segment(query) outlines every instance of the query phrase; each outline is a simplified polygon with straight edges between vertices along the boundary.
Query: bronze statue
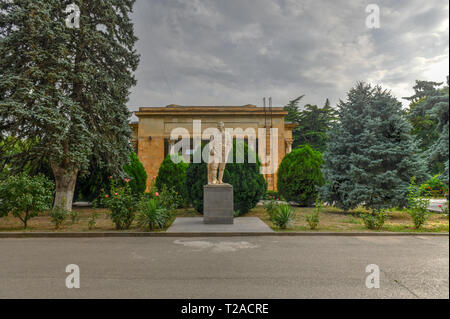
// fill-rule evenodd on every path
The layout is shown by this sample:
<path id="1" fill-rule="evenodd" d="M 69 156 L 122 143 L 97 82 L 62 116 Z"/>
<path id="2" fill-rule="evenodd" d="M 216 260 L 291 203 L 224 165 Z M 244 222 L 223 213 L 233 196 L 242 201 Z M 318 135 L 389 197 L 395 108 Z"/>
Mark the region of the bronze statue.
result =
<path id="1" fill-rule="evenodd" d="M 225 168 L 228 155 L 232 145 L 231 137 L 229 133 L 225 131 L 225 127 L 223 122 L 218 122 L 217 126 L 218 132 L 211 136 L 209 145 L 210 151 L 210 155 L 208 163 L 208 184 L 223 184 L 223 176 Z M 217 175 L 217 171 L 219 171 L 218 177 Z"/>

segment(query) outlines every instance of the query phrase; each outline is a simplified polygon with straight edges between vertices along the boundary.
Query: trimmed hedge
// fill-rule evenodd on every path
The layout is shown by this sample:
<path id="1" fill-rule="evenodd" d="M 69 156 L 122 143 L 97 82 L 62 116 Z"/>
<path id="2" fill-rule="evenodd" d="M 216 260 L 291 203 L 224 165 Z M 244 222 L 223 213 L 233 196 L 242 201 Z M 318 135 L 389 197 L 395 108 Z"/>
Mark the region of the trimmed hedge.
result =
<path id="1" fill-rule="evenodd" d="M 314 150 L 308 145 L 301 145 L 290 153 L 286 155 L 279 166 L 277 175 L 278 179 L 277 184 L 279 193 L 288 201 L 294 201 L 303 206 L 309 206 L 313 204 L 317 198 L 318 192 L 317 188 L 324 184 L 324 179 L 321 171 L 322 159 L 322 155 L 319 151 Z"/>
<path id="2" fill-rule="evenodd" d="M 253 151 L 249 148 L 247 144 L 242 141 L 238 142 L 235 140 L 233 143 L 233 151 L 229 155 L 229 160 L 226 166 L 223 179 L 224 183 L 230 183 L 233 187 L 234 209 L 239 215 L 243 215 L 253 208 L 264 195 L 267 189 L 267 184 L 263 176 L 260 172 L 260 162 L 256 155 L 256 163 L 248 163 L 248 153 Z M 198 212 L 203 213 L 203 186 L 207 184 L 207 163 L 203 162 L 201 163 L 191 163 L 186 172 L 186 179 L 187 197 L 190 202 Z M 231 156 L 236 160 L 237 143 L 243 143 L 244 157 L 244 163 L 239 163 L 231 162 Z M 196 152 L 200 152 L 199 148 Z"/>
<path id="3" fill-rule="evenodd" d="M 182 156 L 178 156 L 179 160 L 179 163 L 174 163 L 171 158 L 171 156 L 169 153 L 163 161 L 159 169 L 158 174 L 156 178 L 155 185 L 158 190 L 162 191 L 164 184 L 168 189 L 172 189 L 175 191 L 184 199 L 186 198 L 186 171 L 189 165 L 184 161 Z M 177 156 L 176 154 L 173 156 Z"/>

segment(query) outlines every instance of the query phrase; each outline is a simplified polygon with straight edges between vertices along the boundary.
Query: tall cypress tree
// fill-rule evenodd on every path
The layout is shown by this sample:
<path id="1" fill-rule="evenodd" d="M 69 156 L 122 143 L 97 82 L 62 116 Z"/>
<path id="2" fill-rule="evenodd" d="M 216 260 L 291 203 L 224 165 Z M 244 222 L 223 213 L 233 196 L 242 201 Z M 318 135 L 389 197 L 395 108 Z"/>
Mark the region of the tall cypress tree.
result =
<path id="1" fill-rule="evenodd" d="M 374 87 L 361 82 L 349 91 L 346 102 L 342 101 L 338 104 L 338 120 L 330 131 L 328 150 L 324 157 L 324 175 L 327 182 L 325 186 L 321 189 L 322 199 L 346 210 L 362 205 L 370 209 L 378 209 L 405 205 L 409 182 L 412 176 L 416 176 L 419 180 L 427 177 L 425 173 L 425 162 L 417 156 L 417 146 L 413 138 L 410 134 L 411 128 L 402 111 L 401 104 L 388 92 L 378 86 Z"/>
<path id="2" fill-rule="evenodd" d="M 33 141 L 32 145 L 22 152 L 6 159 L 0 151 L 1 162 L 20 171 L 21 164 L 47 159 L 51 165 L 56 184 L 56 195 L 54 205 L 71 209 L 75 184 L 78 174 L 86 171 L 91 160 L 117 174 L 121 174 L 123 165 L 129 160 L 131 132 L 127 122 L 130 114 L 126 106 L 130 88 L 136 83 L 133 74 L 140 60 L 134 48 L 136 40 L 130 16 L 135 0 L 96 1 L 86 0 L 12 0 L 0 2 L 0 135 L 4 146 L 10 148 L 8 142 L 18 139 L 5 139 L 4 136 L 13 136 L 22 140 L 28 139 Z M 65 21 L 71 13 L 64 10 L 71 4 L 76 4 L 80 10 L 79 28 L 69 28 Z"/>

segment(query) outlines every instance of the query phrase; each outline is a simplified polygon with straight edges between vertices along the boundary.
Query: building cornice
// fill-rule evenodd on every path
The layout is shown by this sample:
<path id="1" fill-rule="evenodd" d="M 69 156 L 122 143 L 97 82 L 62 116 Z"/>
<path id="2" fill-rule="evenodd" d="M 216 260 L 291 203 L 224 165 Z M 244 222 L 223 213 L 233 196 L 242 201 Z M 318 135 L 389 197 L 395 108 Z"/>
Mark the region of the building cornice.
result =
<path id="1" fill-rule="evenodd" d="M 238 106 L 179 106 L 171 105 L 166 107 L 141 107 L 138 112 L 133 113 L 138 117 L 157 116 L 172 116 L 207 115 L 266 115 L 264 114 L 270 115 L 267 108 L 265 113 L 264 108 L 252 105 Z M 282 107 L 273 107 L 271 112 L 272 116 L 284 116 L 289 113 Z"/>

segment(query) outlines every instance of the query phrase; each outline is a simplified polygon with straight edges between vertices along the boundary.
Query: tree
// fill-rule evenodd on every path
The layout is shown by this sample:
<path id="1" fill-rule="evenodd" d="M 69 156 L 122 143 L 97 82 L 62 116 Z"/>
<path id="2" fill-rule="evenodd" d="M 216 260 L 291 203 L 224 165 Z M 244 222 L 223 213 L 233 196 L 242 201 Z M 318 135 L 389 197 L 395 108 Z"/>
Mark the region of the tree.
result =
<path id="1" fill-rule="evenodd" d="M 309 145 L 314 149 L 324 153 L 328 142 L 328 137 L 327 133 L 331 126 L 331 123 L 335 120 L 334 109 L 330 106 L 328 98 L 324 107 L 320 108 L 315 105 L 307 104 L 301 112 L 298 121 L 299 126 L 296 129 L 298 133 L 294 142 L 294 146 L 305 144 Z"/>
<path id="2" fill-rule="evenodd" d="M 345 102 L 341 100 L 338 105 L 338 120 L 333 126 L 329 133 L 330 140 L 327 151 L 324 156 L 324 175 L 326 183 L 321 190 L 321 198 L 325 201 L 347 210 L 363 205 L 367 208 L 377 210 L 397 206 L 405 206 L 410 178 L 416 176 L 418 180 L 423 180 L 428 176 L 425 172 L 425 161 L 417 155 L 417 144 L 410 133 L 412 128 L 402 113 L 401 104 L 387 91 L 378 86 L 373 87 L 360 81 L 356 86 L 349 91 Z"/>
<path id="3" fill-rule="evenodd" d="M 293 146 L 294 148 L 300 145 L 307 144 L 313 148 L 322 152 L 326 149 L 326 145 L 328 140 L 327 133 L 331 125 L 335 118 L 334 110 L 330 105 L 330 103 L 327 98 L 323 108 L 320 108 L 315 105 L 306 104 L 303 110 L 299 110 L 298 104 L 304 96 L 303 95 L 289 102 L 284 108 L 288 113 L 285 120 L 299 125 L 293 129 L 293 140 L 294 138 Z"/>
<path id="4" fill-rule="evenodd" d="M 20 219 L 23 223 L 25 228 L 27 228 L 27 224 L 29 219 L 36 216 L 40 213 L 51 208 L 53 197 L 54 184 L 42 175 L 34 176 L 33 177 L 29 176 L 22 172 L 21 174 L 9 176 L 6 180 L 0 182 L 0 216 L 10 213 L 15 217 Z"/>
<path id="5" fill-rule="evenodd" d="M 449 85 L 447 76 L 447 86 L 441 88 L 442 83 L 427 81 L 416 81 L 414 88 L 415 94 L 407 99 L 411 101 L 408 113 L 408 117 L 413 127 L 413 133 L 419 141 L 420 148 L 425 154 L 428 159 L 430 171 L 434 174 L 442 173 L 441 179 L 448 185 L 449 131 Z"/>
<path id="6" fill-rule="evenodd" d="M 322 159 L 322 155 L 319 151 L 314 150 L 308 145 L 302 145 L 295 149 L 284 157 L 278 169 L 277 176 L 277 187 L 280 194 L 288 201 L 295 201 L 302 206 L 308 206 L 316 201 L 319 187 L 323 185 L 324 179 L 321 171 Z"/>
<path id="7" fill-rule="evenodd" d="M 155 185 L 158 190 L 162 192 L 164 184 L 168 189 L 172 189 L 175 191 L 184 199 L 186 199 L 186 172 L 188 165 L 184 160 L 182 156 L 178 156 L 179 163 L 176 163 L 173 161 L 171 156 L 177 156 L 177 154 L 169 154 L 163 161 L 159 169 L 158 174 L 156 178 Z"/>
<path id="8" fill-rule="evenodd" d="M 70 211 L 78 173 L 85 174 L 92 160 L 117 175 L 123 175 L 123 165 L 128 162 L 128 155 L 132 149 L 130 143 L 131 131 L 128 125 L 129 112 L 126 106 L 130 88 L 136 83 L 133 74 L 140 60 L 133 47 L 136 41 L 130 16 L 135 0 L 100 1 L 72 0 L 38 0 L 32 1 L 13 0 L 0 2 L 0 137 L 11 136 L 20 140 L 33 138 L 35 142 L 31 147 L 6 160 L 18 172 L 22 162 L 37 162 L 47 159 L 52 169 L 56 185 L 55 207 L 62 206 Z M 70 28 L 65 25 L 70 12 L 65 13 L 65 8 L 74 3 L 80 8 L 80 19 L 79 28 Z"/>

